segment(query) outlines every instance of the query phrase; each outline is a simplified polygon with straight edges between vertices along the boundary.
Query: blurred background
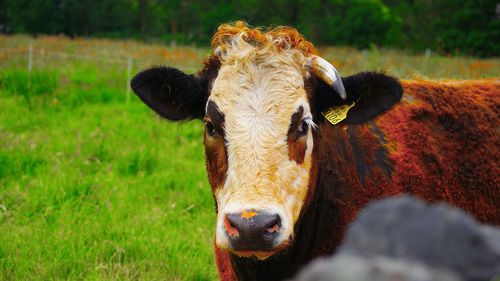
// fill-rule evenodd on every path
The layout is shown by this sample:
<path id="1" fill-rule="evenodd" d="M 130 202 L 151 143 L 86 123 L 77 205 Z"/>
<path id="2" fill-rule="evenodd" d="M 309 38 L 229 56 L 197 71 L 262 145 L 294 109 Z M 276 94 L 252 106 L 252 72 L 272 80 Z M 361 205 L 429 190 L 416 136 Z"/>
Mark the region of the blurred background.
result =
<path id="1" fill-rule="evenodd" d="M 137 72 L 153 65 L 171 65 L 189 73 L 197 72 L 208 53 L 210 37 L 220 23 L 241 19 L 255 26 L 292 25 L 318 46 L 321 55 L 335 65 L 343 76 L 367 70 L 382 70 L 402 79 L 499 79 L 500 68 L 500 2 L 489 0 L 402 0 L 289 0 L 207 1 L 115 0 L 0 0 L 0 280 L 217 280 L 217 273 L 213 256 L 213 240 L 215 213 L 212 194 L 206 177 L 202 142 L 203 126 L 202 122 L 172 123 L 159 119 L 134 96 L 128 82 Z"/>
<path id="2" fill-rule="evenodd" d="M 217 25 L 224 22 L 243 19 L 255 26 L 282 25 L 290 25 L 296 27 L 312 41 L 319 45 L 351 46 L 361 48 L 367 48 L 372 44 L 418 51 L 429 49 L 445 54 L 464 54 L 478 56 L 498 56 L 500 52 L 500 3 L 496 0 L 295 0 L 247 0 L 243 1 L 211 0 L 202 1 L 190 0 L 63 0 L 56 1 L 38 0 L 2 0 L 0 15 L 0 32 L 7 33 L 51 34 L 64 34 L 68 36 L 93 36 L 119 38 L 137 38 L 162 42 L 194 43 L 206 46 Z"/>

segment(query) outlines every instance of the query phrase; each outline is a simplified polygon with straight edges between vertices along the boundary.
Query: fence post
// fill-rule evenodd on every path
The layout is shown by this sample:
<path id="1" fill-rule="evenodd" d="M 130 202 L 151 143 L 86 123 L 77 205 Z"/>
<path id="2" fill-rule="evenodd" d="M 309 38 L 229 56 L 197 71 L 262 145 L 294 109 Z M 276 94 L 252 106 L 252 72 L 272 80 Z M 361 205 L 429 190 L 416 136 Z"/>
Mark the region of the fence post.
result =
<path id="1" fill-rule="evenodd" d="M 33 59 L 33 48 L 31 44 L 29 47 L 29 51 L 28 55 L 29 53 L 28 62 L 28 72 L 31 72 L 32 71 Z"/>
<path id="2" fill-rule="evenodd" d="M 132 71 L 132 59 L 129 55 L 127 63 L 127 73 L 126 90 L 126 102 L 129 103 L 130 101 L 130 83 Z"/>
<path id="3" fill-rule="evenodd" d="M 31 44 L 29 45 L 28 56 L 28 86 L 27 84 L 28 89 L 31 88 L 31 75 L 33 63 L 33 48 Z"/>

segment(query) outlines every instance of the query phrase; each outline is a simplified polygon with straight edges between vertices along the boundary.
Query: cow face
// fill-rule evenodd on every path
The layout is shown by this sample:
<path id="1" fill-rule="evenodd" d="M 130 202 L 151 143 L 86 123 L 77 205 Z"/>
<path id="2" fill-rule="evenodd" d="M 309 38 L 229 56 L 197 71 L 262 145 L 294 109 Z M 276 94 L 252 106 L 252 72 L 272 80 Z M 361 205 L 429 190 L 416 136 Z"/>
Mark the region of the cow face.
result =
<path id="1" fill-rule="evenodd" d="M 143 101 L 165 118 L 176 121 L 194 118 L 202 119 L 205 124 L 204 140 L 208 175 L 218 210 L 216 233 L 217 246 L 241 256 L 255 256 L 264 259 L 288 247 L 293 239 L 295 225 L 304 207 L 310 184 L 315 180 L 312 172 L 315 122 L 324 122 L 317 112 L 336 104 L 349 103 L 355 100 L 363 101 L 344 122 L 361 123 L 385 111 L 401 97 L 401 90 L 394 92 L 395 85 L 399 86 L 396 80 L 381 74 L 363 74 L 345 79 L 345 84 L 336 77 L 311 68 L 311 53 L 297 42 L 298 32 L 282 34 L 275 31 L 264 33 L 258 38 L 247 29 L 225 35 L 215 47 L 214 54 L 205 64 L 204 68 L 197 76 L 187 75 L 174 68 L 153 68 L 139 74 L 132 80 L 132 88 Z M 332 80 L 338 79 L 337 84 L 330 88 Z M 343 84 L 347 85 L 345 94 Z M 319 80 L 327 80 L 327 84 Z"/>
<path id="2" fill-rule="evenodd" d="M 222 248 L 236 250 L 239 255 L 256 254 L 264 257 L 275 248 L 284 246 L 293 233 L 293 226 L 298 217 L 307 192 L 313 145 L 312 130 L 314 126 L 311 109 L 304 86 L 304 73 L 303 58 L 297 51 L 269 56 L 268 52 L 259 53 L 251 50 L 252 46 L 241 39 L 237 51 L 229 50 L 227 54 L 222 55 L 223 63 L 213 84 L 204 119 L 206 125 L 205 144 L 209 175 L 219 211 L 217 223 L 216 243 Z M 231 58 L 241 54 L 241 49 L 250 49 L 248 57 Z"/>

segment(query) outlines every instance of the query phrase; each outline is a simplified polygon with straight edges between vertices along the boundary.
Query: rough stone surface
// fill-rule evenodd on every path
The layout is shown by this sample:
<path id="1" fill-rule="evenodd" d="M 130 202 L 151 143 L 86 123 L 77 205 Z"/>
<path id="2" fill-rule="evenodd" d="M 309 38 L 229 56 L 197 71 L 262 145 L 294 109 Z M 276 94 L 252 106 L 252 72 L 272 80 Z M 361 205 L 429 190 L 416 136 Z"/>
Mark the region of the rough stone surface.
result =
<path id="1" fill-rule="evenodd" d="M 327 281 L 331 280 L 340 281 L 388 281 L 460 281 L 464 280 L 455 273 L 445 269 L 435 269 L 416 262 L 398 260 L 379 256 L 379 257 L 366 258 L 347 254 L 343 254 L 330 258 L 320 259 L 316 261 L 300 273 L 295 280 L 302 281 Z"/>
<path id="2" fill-rule="evenodd" d="M 408 196 L 403 196 L 374 202 L 367 206 L 359 215 L 356 221 L 349 226 L 343 243 L 334 257 L 315 262 L 300 273 L 296 280 L 304 281 L 309 280 L 467 280 L 491 280 L 496 276 L 500 276 L 500 228 L 479 224 L 462 211 L 454 209 L 443 203 L 429 205 Z"/>

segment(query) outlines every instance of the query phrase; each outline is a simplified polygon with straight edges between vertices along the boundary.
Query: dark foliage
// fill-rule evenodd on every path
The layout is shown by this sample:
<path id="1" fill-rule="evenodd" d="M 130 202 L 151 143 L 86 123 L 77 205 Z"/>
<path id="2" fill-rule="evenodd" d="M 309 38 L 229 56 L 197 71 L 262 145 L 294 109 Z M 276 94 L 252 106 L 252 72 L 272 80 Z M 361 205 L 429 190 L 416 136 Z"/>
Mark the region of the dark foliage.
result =
<path id="1" fill-rule="evenodd" d="M 88 36 L 129 37 L 186 43 L 207 44 L 211 35 L 220 23 L 242 19 L 255 26 L 282 25 L 290 25 L 296 27 L 312 41 L 319 45 L 348 45 L 360 48 L 366 48 L 373 45 L 396 47 L 419 51 L 429 48 L 447 54 L 457 53 L 481 56 L 500 56 L 500 4 L 495 0 L 470 0 L 466 1 L 444 0 L 399 1 L 393 0 L 284 0 L 269 1 L 257 0 L 236 1 L 218 0 L 203 1 L 199 0 L 88 0 L 83 1 L 71 0 L 0 0 L 0 32 L 8 33 L 55 34 L 62 33 L 71 36 Z"/>

